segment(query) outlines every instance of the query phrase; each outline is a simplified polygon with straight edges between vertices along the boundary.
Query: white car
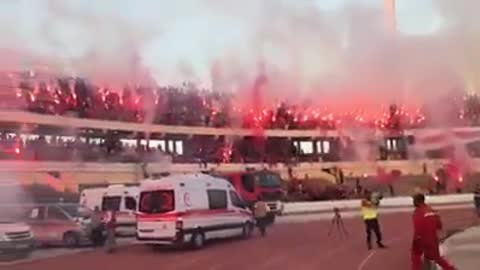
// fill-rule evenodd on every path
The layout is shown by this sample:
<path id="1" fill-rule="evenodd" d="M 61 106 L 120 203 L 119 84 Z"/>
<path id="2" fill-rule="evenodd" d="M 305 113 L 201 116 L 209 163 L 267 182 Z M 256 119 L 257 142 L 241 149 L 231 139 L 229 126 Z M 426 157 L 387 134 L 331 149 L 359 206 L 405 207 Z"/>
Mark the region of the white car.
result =
<path id="1" fill-rule="evenodd" d="M 13 255 L 28 256 L 29 253 L 34 249 L 35 245 L 33 234 L 29 226 L 23 223 L 17 223 L 12 221 L 6 220 L 0 220 L 0 256 Z"/>
<path id="2" fill-rule="evenodd" d="M 254 221 L 251 213 L 247 208 L 245 203 L 241 200 L 234 187 L 227 180 L 203 174 L 189 174 L 187 175 L 174 175 L 156 180 L 146 180 L 141 183 L 140 190 L 139 210 L 137 216 L 137 238 L 140 243 L 159 245 L 175 245 L 190 244 L 195 248 L 202 248 L 207 240 L 217 238 L 225 238 L 238 236 L 249 237 L 253 229 Z"/>

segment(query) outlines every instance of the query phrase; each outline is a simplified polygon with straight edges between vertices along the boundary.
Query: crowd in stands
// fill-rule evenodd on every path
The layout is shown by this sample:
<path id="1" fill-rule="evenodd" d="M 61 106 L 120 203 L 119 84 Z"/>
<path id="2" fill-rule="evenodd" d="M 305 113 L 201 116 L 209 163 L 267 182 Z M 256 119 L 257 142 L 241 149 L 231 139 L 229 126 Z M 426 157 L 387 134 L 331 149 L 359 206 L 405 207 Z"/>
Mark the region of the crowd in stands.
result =
<path id="1" fill-rule="evenodd" d="M 407 109 L 400 105 L 392 104 L 375 113 L 368 113 L 361 108 L 355 108 L 348 112 L 338 113 L 326 108 L 308 107 L 304 108 L 287 102 L 280 102 L 269 107 L 265 106 L 258 107 L 254 104 L 250 106 L 236 104 L 237 99 L 232 94 L 216 92 L 200 89 L 191 84 L 187 83 L 180 87 L 151 87 L 129 86 L 122 89 L 111 89 L 94 85 L 83 79 L 61 78 L 45 81 L 19 80 L 11 91 L 16 91 L 15 100 L 9 102 L 17 104 L 22 100 L 25 110 L 45 114 L 68 115 L 83 118 L 152 123 L 170 125 L 202 126 L 213 127 L 234 127 L 277 129 L 311 129 L 315 128 L 334 129 L 346 123 L 357 123 L 371 127 L 387 129 L 403 129 L 423 127 L 429 125 L 429 118 L 423 109 Z M 476 96 L 470 96 L 465 98 L 460 107 L 454 109 L 452 118 L 456 125 L 466 126 L 479 124 L 480 116 L 480 99 Z"/>
<path id="2" fill-rule="evenodd" d="M 129 86 L 119 89 L 112 89 L 95 85 L 84 79 L 76 78 L 34 79 L 28 78 L 17 80 L 10 88 L 0 83 L 1 95 L 0 108 L 4 109 L 6 104 L 9 109 L 22 109 L 40 114 L 63 115 L 84 118 L 131 122 L 144 122 L 157 124 L 214 127 L 236 127 L 270 129 L 336 129 L 344 123 L 358 123 L 366 126 L 394 130 L 430 126 L 429 117 L 421 110 L 409 111 L 402 106 L 393 104 L 385 107 L 384 112 L 379 115 L 369 115 L 360 109 L 338 114 L 323 108 L 304 108 L 285 102 L 281 102 L 271 107 L 260 107 L 254 104 L 249 107 L 236 104 L 237 99 L 231 94 L 208 91 L 187 83 L 180 87 L 151 87 Z M 78 139 L 67 141 L 46 140 L 43 136 L 37 139 L 27 141 L 2 134 L 0 140 L 0 158 L 36 160 L 131 161 L 145 161 L 169 158 L 177 161 L 240 162 L 269 162 L 273 160 L 280 162 L 289 162 L 296 153 L 289 144 L 282 145 L 277 142 L 268 151 L 268 141 L 266 153 L 259 153 L 254 143 L 245 141 L 235 144 L 223 141 L 196 142 L 200 150 L 194 154 L 180 155 L 155 147 L 124 146 L 118 139 L 106 139 L 101 143 L 93 143 Z M 476 96 L 467 96 L 459 102 L 452 102 L 452 123 L 461 126 L 480 124 L 480 98 Z M 332 160 L 338 159 L 335 153 Z M 402 153 L 402 159 L 407 157 Z"/>

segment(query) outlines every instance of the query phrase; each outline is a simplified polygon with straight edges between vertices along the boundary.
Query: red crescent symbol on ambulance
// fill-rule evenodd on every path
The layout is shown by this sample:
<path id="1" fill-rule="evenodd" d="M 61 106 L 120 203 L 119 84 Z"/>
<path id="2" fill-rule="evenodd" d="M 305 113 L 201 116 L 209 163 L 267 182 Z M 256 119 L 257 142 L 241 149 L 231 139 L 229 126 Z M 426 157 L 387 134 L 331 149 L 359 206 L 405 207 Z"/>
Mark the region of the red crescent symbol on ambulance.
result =
<path id="1" fill-rule="evenodd" d="M 187 192 L 188 193 L 184 193 L 184 201 L 187 206 L 191 206 L 190 194 Z"/>

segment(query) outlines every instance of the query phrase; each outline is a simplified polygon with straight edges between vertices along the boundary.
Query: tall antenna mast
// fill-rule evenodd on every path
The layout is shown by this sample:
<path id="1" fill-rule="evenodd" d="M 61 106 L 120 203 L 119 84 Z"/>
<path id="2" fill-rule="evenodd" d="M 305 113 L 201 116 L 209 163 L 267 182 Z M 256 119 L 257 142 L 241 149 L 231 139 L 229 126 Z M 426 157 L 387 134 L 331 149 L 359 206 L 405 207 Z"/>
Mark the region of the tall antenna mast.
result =
<path id="1" fill-rule="evenodd" d="M 388 32 L 394 33 L 397 31 L 396 14 L 396 0 L 384 0 L 384 15 L 385 27 Z"/>

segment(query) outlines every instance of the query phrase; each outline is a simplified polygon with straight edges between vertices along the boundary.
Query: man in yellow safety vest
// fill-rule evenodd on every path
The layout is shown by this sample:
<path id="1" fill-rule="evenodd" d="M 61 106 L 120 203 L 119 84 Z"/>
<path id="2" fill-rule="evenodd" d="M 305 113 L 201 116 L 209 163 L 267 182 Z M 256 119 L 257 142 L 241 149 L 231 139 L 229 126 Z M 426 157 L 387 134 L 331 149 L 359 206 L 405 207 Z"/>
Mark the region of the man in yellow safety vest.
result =
<path id="1" fill-rule="evenodd" d="M 367 246 L 369 250 L 372 249 L 371 239 L 372 237 L 372 231 L 375 233 L 378 247 L 381 248 L 385 248 L 385 246 L 382 242 L 382 235 L 379 222 L 378 221 L 378 209 L 380 198 L 372 198 L 372 194 L 368 191 L 365 191 L 365 195 L 363 200 L 361 202 L 361 212 L 366 228 L 366 234 Z"/>

